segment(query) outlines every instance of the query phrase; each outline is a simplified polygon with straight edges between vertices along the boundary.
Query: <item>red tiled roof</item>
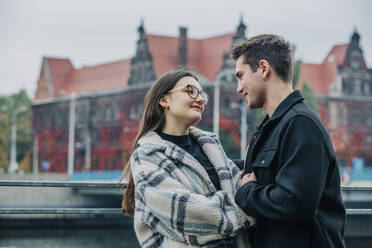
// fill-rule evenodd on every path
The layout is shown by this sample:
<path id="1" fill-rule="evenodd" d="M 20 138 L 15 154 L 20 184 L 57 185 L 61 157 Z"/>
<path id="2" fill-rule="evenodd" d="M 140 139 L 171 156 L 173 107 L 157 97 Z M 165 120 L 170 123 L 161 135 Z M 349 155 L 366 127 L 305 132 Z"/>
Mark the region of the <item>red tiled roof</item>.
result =
<path id="1" fill-rule="evenodd" d="M 76 92 L 80 93 L 87 92 L 95 92 L 125 88 L 130 74 L 130 59 L 129 59 L 119 61 L 95 66 L 88 67 L 84 67 L 73 71 L 70 78 L 68 82 L 65 86 L 65 91 L 70 92 Z"/>
<path id="2" fill-rule="evenodd" d="M 35 100 L 46 99 L 50 99 L 59 92 L 63 88 L 65 84 L 68 80 L 69 76 L 74 69 L 69 59 L 65 58 L 50 58 L 44 57 L 42 62 L 42 66 L 35 95 Z M 50 89 L 49 85 L 50 81 L 53 86 L 53 89 Z"/>
<path id="3" fill-rule="evenodd" d="M 198 64 L 198 68 L 200 71 L 200 73 L 210 81 L 213 82 L 215 78 L 217 73 L 221 70 L 221 68 L 223 61 L 223 54 L 229 52 L 232 44 L 232 39 L 235 33 L 227 34 L 202 40 L 201 39 L 200 59 Z"/>
<path id="4" fill-rule="evenodd" d="M 315 93 L 320 94 L 328 94 L 330 85 L 333 83 L 335 76 L 337 72 L 337 67 L 343 63 L 344 58 L 346 54 L 347 44 L 342 45 L 335 45 L 327 55 L 321 64 L 301 63 L 301 68 L 299 80 L 296 88 L 301 89 L 305 81 L 314 89 Z"/>
<path id="5" fill-rule="evenodd" d="M 54 95 L 58 96 L 58 92 L 62 89 L 64 88 L 64 86 L 68 81 L 70 75 L 74 68 L 69 59 L 65 58 L 45 58 L 46 62 L 49 69 L 50 75 L 52 81 L 54 93 Z"/>
<path id="6" fill-rule="evenodd" d="M 222 63 L 222 57 L 224 52 L 229 52 L 234 34 L 233 32 L 229 34 L 223 35 L 205 39 L 192 39 L 188 38 L 187 44 L 188 64 L 191 68 L 206 78 L 210 81 L 214 81 L 216 74 L 220 70 Z M 174 37 L 154 35 L 147 35 L 149 48 L 153 57 L 153 64 L 156 75 L 159 76 L 170 70 L 175 69 L 179 65 L 178 60 L 179 37 Z"/>
<path id="7" fill-rule="evenodd" d="M 130 74 L 130 59 L 99 65 L 86 67 L 75 69 L 69 59 L 45 58 L 49 68 L 55 97 L 63 96 L 63 91 L 79 93 L 88 92 L 95 92 L 125 88 Z M 188 59 L 188 63 L 191 68 L 211 82 L 214 81 L 216 74 L 221 69 L 223 53 L 230 51 L 233 33 L 223 35 L 204 39 L 192 39 L 188 38 L 187 43 Z M 155 35 L 147 35 L 149 48 L 153 58 L 153 64 L 156 75 L 159 76 L 169 71 L 178 67 L 178 57 L 179 37 L 174 37 Z M 44 82 L 42 88 L 44 94 L 40 94 L 41 90 L 38 84 L 38 89 L 35 95 L 35 101 L 47 99 L 45 92 L 46 87 Z"/>

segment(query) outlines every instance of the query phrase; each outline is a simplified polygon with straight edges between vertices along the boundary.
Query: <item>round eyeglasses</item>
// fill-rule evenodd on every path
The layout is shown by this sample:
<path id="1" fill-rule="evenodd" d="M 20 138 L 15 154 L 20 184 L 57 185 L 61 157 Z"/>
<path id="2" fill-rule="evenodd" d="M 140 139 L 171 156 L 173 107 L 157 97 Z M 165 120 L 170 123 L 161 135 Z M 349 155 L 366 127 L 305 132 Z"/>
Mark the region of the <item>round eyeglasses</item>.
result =
<path id="1" fill-rule="evenodd" d="M 195 100 L 196 99 L 197 99 L 199 95 L 201 96 L 204 102 L 204 105 L 207 105 L 208 101 L 208 96 L 203 90 L 199 90 L 196 86 L 192 85 L 188 85 L 184 86 L 170 90 L 168 93 L 170 93 L 177 90 L 182 89 L 187 89 L 187 92 L 190 98 Z"/>

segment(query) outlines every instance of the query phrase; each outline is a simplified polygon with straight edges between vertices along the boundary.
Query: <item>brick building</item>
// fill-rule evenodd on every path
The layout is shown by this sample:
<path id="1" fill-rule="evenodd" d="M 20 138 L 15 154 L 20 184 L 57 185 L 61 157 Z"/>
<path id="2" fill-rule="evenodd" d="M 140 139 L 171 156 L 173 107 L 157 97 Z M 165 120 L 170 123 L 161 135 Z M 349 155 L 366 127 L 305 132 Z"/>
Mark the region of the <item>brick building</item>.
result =
<path id="1" fill-rule="evenodd" d="M 315 91 L 321 120 L 325 123 L 330 133 L 340 164 L 346 166 L 351 166 L 353 158 L 362 158 L 366 165 L 372 166 L 372 69 L 367 67 L 366 63 L 363 56 L 363 52 L 359 44 L 360 36 L 355 29 L 348 44 L 334 45 L 321 64 L 316 64 L 302 63 L 298 86 L 300 89 L 306 81 Z"/>
<path id="2" fill-rule="evenodd" d="M 234 157 L 238 157 L 240 141 L 239 126 L 239 110 L 230 110 L 230 102 L 237 102 L 238 98 L 235 92 L 235 79 L 231 61 L 229 55 L 233 44 L 246 39 L 245 34 L 246 27 L 241 20 L 235 32 L 203 39 L 194 39 L 187 37 L 187 29 L 182 26 L 179 30 L 179 36 L 175 37 L 147 34 L 142 23 L 138 29 L 138 37 L 136 53 L 132 58 L 95 66 L 79 68 L 75 68 L 67 58 L 43 58 L 37 89 L 33 103 L 33 131 L 35 150 L 37 154 L 37 161 L 40 171 L 67 172 L 70 125 L 74 127 L 73 142 L 74 171 L 97 170 L 109 170 L 122 169 L 127 157 L 128 150 L 136 134 L 143 107 L 143 102 L 145 95 L 151 84 L 156 78 L 166 72 L 186 65 L 196 73 L 200 82 L 210 97 L 210 101 L 199 126 L 211 130 L 213 115 L 213 83 L 217 76 L 221 81 L 221 111 L 220 124 L 221 138 L 226 143 L 228 153 Z M 70 116 L 74 123 L 70 123 Z"/>
<path id="3" fill-rule="evenodd" d="M 237 96 L 233 62 L 229 58 L 232 45 L 246 39 L 246 27 L 241 19 L 235 32 L 203 39 L 195 39 L 187 37 L 187 29 L 182 26 L 179 30 L 179 36 L 175 37 L 147 34 L 142 22 L 138 29 L 138 37 L 135 55 L 131 58 L 105 64 L 75 69 L 69 59 L 44 57 L 42 61 L 41 69 L 33 104 L 33 134 L 38 166 L 40 171 L 58 172 L 67 172 L 69 141 L 69 135 L 73 137 L 71 143 L 75 171 L 121 170 L 127 158 L 127 152 L 137 132 L 138 125 L 143 108 L 143 99 L 152 82 L 163 73 L 186 65 L 197 73 L 203 88 L 211 97 L 199 127 L 212 131 L 215 81 L 220 80 L 221 84 L 220 105 L 220 137 L 228 155 L 234 158 L 239 158 L 240 134 L 240 111 L 231 107 L 231 103 L 238 103 L 241 99 Z M 367 163 L 371 164 L 372 158 L 372 111 L 372 71 L 367 68 L 359 44 L 359 36 L 355 31 L 349 44 L 334 46 L 321 64 L 302 63 L 298 86 L 300 89 L 305 82 L 315 90 L 320 116 L 330 131 L 339 159 L 346 165 L 352 157 L 363 157 Z M 257 125 L 256 111 L 249 110 L 247 118 L 248 126 L 247 138 Z"/>

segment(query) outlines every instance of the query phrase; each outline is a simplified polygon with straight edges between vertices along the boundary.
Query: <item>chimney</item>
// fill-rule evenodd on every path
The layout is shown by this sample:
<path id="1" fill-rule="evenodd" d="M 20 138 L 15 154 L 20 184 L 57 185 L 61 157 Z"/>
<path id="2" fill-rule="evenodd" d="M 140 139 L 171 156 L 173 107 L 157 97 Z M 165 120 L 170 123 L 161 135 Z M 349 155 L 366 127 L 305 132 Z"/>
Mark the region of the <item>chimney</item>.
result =
<path id="1" fill-rule="evenodd" d="M 187 65 L 187 28 L 185 27 L 180 27 L 179 30 L 180 34 L 179 35 L 179 64 L 185 66 Z"/>

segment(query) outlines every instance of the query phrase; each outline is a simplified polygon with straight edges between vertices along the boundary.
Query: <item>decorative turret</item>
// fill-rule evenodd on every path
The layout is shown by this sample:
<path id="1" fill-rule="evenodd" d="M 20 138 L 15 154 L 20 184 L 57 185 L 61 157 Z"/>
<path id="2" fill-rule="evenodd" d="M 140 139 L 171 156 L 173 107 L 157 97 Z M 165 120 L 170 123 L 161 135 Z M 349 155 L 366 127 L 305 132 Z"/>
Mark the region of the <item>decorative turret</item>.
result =
<path id="1" fill-rule="evenodd" d="M 153 62 L 151 53 L 148 46 L 148 43 L 144 27 L 144 23 L 142 18 L 140 26 L 138 27 L 139 39 L 137 42 L 137 47 L 136 54 L 131 60 L 131 66 L 130 77 L 128 80 L 128 85 L 132 85 L 145 84 L 150 83 L 155 80 L 156 76 L 153 67 Z"/>
<path id="2" fill-rule="evenodd" d="M 361 48 L 360 47 L 359 43 L 360 39 L 360 35 L 359 34 L 355 28 L 350 40 L 350 42 L 347 48 L 347 49 L 343 64 L 342 66 L 345 68 L 350 68 L 356 70 L 367 70 L 367 68 L 363 57 L 363 53 Z"/>
<path id="3" fill-rule="evenodd" d="M 246 30 L 246 26 L 243 21 L 243 17 L 241 15 L 240 20 L 240 22 L 237 28 L 236 33 L 232 40 L 232 45 L 230 51 L 224 53 L 222 58 L 223 62 L 221 67 L 221 71 L 222 70 L 235 67 L 234 66 L 234 62 L 231 59 L 230 57 L 232 49 L 236 44 L 243 42 L 247 39 L 245 35 Z"/>
<path id="4" fill-rule="evenodd" d="M 241 14 L 240 21 L 240 22 L 237 28 L 236 34 L 233 38 L 233 46 L 237 44 L 246 40 L 248 39 L 245 36 L 246 26 L 243 21 L 243 17 Z"/>

